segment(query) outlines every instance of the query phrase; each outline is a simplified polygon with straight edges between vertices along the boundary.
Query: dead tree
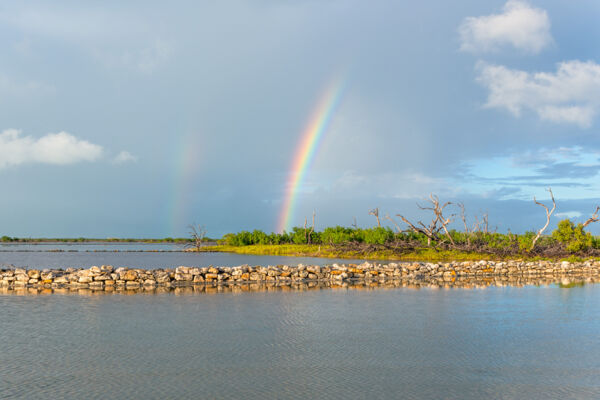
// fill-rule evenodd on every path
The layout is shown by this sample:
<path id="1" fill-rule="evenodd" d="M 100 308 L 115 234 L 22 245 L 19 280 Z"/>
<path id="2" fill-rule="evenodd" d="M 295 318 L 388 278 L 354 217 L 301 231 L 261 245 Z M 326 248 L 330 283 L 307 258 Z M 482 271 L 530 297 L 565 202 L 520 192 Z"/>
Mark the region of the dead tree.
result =
<path id="1" fill-rule="evenodd" d="M 461 210 L 460 215 L 462 221 L 463 221 L 466 237 L 467 235 L 467 244 L 470 248 L 471 242 L 471 232 L 467 224 L 466 216 L 465 211 L 465 207 L 463 203 L 458 203 L 457 205 L 460 209 Z"/>
<path id="2" fill-rule="evenodd" d="M 203 226 L 196 224 L 192 224 L 188 226 L 190 235 L 194 243 L 195 249 L 196 247 L 196 251 L 200 251 L 200 247 L 202 246 L 202 243 L 206 235 L 206 230 Z"/>
<path id="3" fill-rule="evenodd" d="M 488 213 L 487 211 L 484 213 L 482 213 L 481 222 L 476 214 L 474 217 L 475 218 L 475 222 L 472 227 L 471 232 L 478 232 L 485 233 L 485 234 L 489 233 L 489 228 Z"/>
<path id="4" fill-rule="evenodd" d="M 315 230 L 315 222 L 316 212 L 317 211 L 313 210 L 312 219 L 312 224 L 311 229 L 309 233 L 309 236 L 312 240 L 312 234 Z"/>
<path id="5" fill-rule="evenodd" d="M 534 195 L 534 203 L 544 208 L 545 210 L 547 219 L 545 224 L 537 233 L 537 234 L 533 240 L 531 246 L 530 251 L 534 249 L 536 243 L 550 223 L 550 218 L 556 208 L 556 204 L 551 188 L 547 188 L 550 195 L 553 205 L 552 210 L 542 203 L 538 202 Z"/>
<path id="6" fill-rule="evenodd" d="M 437 240 L 437 234 L 436 236 L 437 231 L 435 225 L 433 225 L 433 220 L 429 227 L 426 227 L 421 221 L 417 222 L 423 227 L 416 226 L 409 221 L 403 216 L 399 214 L 395 214 L 401 218 L 404 223 L 406 223 L 413 232 L 422 234 L 426 236 L 428 242 L 428 246 L 430 246 L 432 240 Z M 396 225 L 396 226 L 400 233 L 400 228 Z"/>
<path id="7" fill-rule="evenodd" d="M 381 227 L 379 215 L 379 209 L 378 207 L 369 211 L 369 215 L 372 215 L 376 217 L 377 222 L 377 226 L 380 227 Z"/>
<path id="8" fill-rule="evenodd" d="M 452 221 L 452 216 L 446 218 L 443 214 L 444 209 L 449 205 L 453 203 L 447 202 L 440 206 L 439 198 L 431 193 L 428 200 L 433 204 L 429 207 L 425 207 L 418 204 L 417 205 L 420 209 L 432 211 L 434 215 L 430 224 L 427 227 L 423 222 L 418 221 L 417 225 L 413 224 L 403 216 L 399 214 L 396 215 L 401 218 L 403 222 L 407 224 L 410 228 L 410 229 L 416 233 L 420 233 L 426 236 L 428 241 L 428 246 L 430 246 L 432 241 L 439 241 L 439 232 L 443 230 L 453 247 L 455 244 L 446 226 Z"/>
<path id="9" fill-rule="evenodd" d="M 486 211 L 482 216 L 482 224 L 484 228 L 484 232 L 485 234 L 489 233 L 489 227 L 488 216 L 488 212 Z"/>
<path id="10" fill-rule="evenodd" d="M 475 218 L 475 222 L 471 230 L 473 232 L 481 232 L 481 223 L 479 220 L 477 215 L 475 215 L 474 218 Z"/>
<path id="11" fill-rule="evenodd" d="M 316 213 L 317 212 L 313 211 L 312 220 L 312 225 L 309 231 L 307 224 L 307 219 L 305 216 L 305 221 L 304 225 L 305 235 L 307 243 L 307 244 L 311 244 L 312 234 L 314 232 L 315 226 L 315 217 Z"/>
<path id="12" fill-rule="evenodd" d="M 390 214 L 386 214 L 384 218 L 387 220 L 388 220 L 393 223 L 397 231 L 397 233 L 401 233 L 402 231 L 399 226 L 396 222 L 396 221 L 392 219 L 389 215 Z"/>
<path id="13" fill-rule="evenodd" d="M 452 204 L 451 202 L 447 202 L 440 206 L 439 198 L 435 195 L 431 194 L 430 193 L 429 200 L 432 204 L 432 207 L 423 207 L 418 204 L 417 205 L 420 209 L 427 210 L 431 210 L 434 214 L 434 219 L 430 225 L 430 227 L 435 227 L 439 222 L 440 226 L 437 231 L 444 230 L 445 234 L 454 247 L 455 244 L 447 228 L 447 226 L 452 220 L 453 215 L 447 218 L 443 217 L 443 211 L 447 206 Z M 420 224 L 424 227 L 422 223 Z"/>
<path id="14" fill-rule="evenodd" d="M 595 211 L 590 218 L 583 223 L 583 227 L 585 227 L 591 223 L 598 222 L 600 219 L 598 216 L 598 212 L 600 211 L 600 206 L 598 206 Z"/>

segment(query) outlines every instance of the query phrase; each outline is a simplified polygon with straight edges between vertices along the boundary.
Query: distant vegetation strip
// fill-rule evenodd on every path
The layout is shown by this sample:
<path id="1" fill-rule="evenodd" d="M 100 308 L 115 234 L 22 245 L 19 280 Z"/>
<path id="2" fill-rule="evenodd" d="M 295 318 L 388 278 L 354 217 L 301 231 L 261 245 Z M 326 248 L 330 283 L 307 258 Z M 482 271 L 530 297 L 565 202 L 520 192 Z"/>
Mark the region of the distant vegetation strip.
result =
<path id="1" fill-rule="evenodd" d="M 442 260 L 523 259 L 552 259 L 573 257 L 577 258 L 600 257 L 600 238 L 584 231 L 582 223 L 577 225 L 569 220 L 562 220 L 552 234 L 539 237 L 533 248 L 533 242 L 537 235 L 534 231 L 522 234 L 487 232 L 462 232 L 449 229 L 447 234 L 437 236 L 434 241 L 425 234 L 417 232 L 396 232 L 387 227 L 359 228 L 335 226 L 327 228 L 320 232 L 297 226 L 290 232 L 268 234 L 258 230 L 226 234 L 219 242 L 218 246 L 204 246 L 198 251 L 221 251 L 248 254 L 359 258 L 398 260 Z"/>
<path id="2" fill-rule="evenodd" d="M 395 215 L 401 222 L 386 214 L 383 218 L 394 226 L 395 230 L 381 225 L 379 207 L 368 212 L 376 218 L 377 226 L 372 228 L 346 227 L 341 226 L 329 227 L 320 232 L 315 230 L 315 213 L 313 212 L 311 227 L 306 219 L 303 227 L 294 227 L 291 232 L 268 233 L 258 230 L 226 234 L 219 242 L 224 250 L 250 254 L 312 255 L 341 257 L 404 260 L 463 260 L 520 258 L 525 259 L 545 258 L 550 259 L 573 257 L 577 258 L 600 257 L 600 237 L 593 236 L 585 230 L 588 225 L 600 221 L 600 206 L 596 207 L 595 211 L 585 222 L 576 224 L 568 219 L 561 220 L 556 229 L 550 235 L 544 234 L 557 207 L 552 190 L 548 188 L 551 201 L 550 205 L 543 204 L 534 197 L 532 202 L 544 210 L 546 222 L 540 229 L 519 234 L 497 232 L 489 228 L 487 212 L 480 219 L 475 216 L 475 222 L 472 226 L 468 223 L 464 203 L 440 202 L 436 195 L 431 194 L 426 205 L 416 204 L 419 209 L 431 213 L 431 222 L 411 221 L 399 213 Z M 463 232 L 451 228 L 449 224 L 459 218 L 464 228 Z M 306 248 L 276 247 L 293 245 L 300 246 L 313 246 Z M 197 244 L 194 249 L 201 250 Z"/>

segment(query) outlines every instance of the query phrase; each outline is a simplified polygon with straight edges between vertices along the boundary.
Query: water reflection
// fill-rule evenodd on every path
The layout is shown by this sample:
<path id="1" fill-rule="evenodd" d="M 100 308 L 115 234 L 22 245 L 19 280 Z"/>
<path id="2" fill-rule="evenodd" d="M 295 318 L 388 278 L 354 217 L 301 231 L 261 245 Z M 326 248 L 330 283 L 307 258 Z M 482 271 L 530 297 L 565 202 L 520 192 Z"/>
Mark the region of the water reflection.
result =
<path id="1" fill-rule="evenodd" d="M 594 280 L 556 279 L 497 279 L 438 281 L 347 282 L 341 285 L 320 285 L 315 282 L 291 286 L 263 285 L 203 286 L 131 291 L 94 292 L 90 290 L 72 292 L 67 289 L 21 291 L 22 296 L 0 295 L 0 399 L 94 399 L 113 398 L 136 399 L 170 398 L 249 399 L 356 399 L 483 399 L 566 399 L 600 398 L 600 340 L 600 285 L 587 284 Z M 571 282 L 585 282 L 585 287 L 571 286 Z"/>

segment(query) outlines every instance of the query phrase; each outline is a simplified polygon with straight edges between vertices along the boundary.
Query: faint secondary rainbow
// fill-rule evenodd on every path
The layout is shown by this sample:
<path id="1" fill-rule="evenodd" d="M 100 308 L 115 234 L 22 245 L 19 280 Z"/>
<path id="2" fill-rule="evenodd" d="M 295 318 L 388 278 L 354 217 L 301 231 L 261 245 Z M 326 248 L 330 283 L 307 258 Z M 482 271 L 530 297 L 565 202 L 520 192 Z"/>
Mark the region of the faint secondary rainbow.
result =
<path id="1" fill-rule="evenodd" d="M 179 136 L 179 140 L 174 143 L 173 152 L 173 188 L 169 191 L 173 194 L 167 197 L 166 209 L 167 223 L 166 231 L 173 237 L 187 236 L 187 226 L 196 221 L 188 216 L 194 203 L 199 198 L 198 192 L 192 189 L 197 186 L 195 181 L 201 169 L 200 165 L 202 158 L 203 147 L 201 144 L 201 133 L 197 132 L 187 132 Z"/>
<path id="2" fill-rule="evenodd" d="M 313 160 L 322 138 L 328 128 L 332 118 L 342 96 L 344 87 L 344 82 L 340 79 L 335 79 L 327 88 L 322 95 L 306 127 L 302 133 L 295 153 L 292 160 L 287 181 L 285 194 L 278 222 L 278 233 L 291 228 L 294 221 L 294 215 L 298 194 Z"/>

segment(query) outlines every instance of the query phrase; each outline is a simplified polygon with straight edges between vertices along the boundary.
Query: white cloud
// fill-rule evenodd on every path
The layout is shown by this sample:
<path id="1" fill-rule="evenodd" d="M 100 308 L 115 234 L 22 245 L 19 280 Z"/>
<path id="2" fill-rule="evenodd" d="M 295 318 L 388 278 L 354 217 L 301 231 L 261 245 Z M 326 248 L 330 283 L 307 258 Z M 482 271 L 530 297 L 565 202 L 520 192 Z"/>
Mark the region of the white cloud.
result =
<path id="1" fill-rule="evenodd" d="M 524 109 L 534 111 L 543 120 L 559 123 L 572 123 L 584 128 L 590 127 L 600 105 L 600 65 L 592 61 L 584 62 L 576 60 L 559 63 L 556 72 L 545 72 L 529 73 L 525 71 L 510 69 L 504 66 L 487 64 L 482 62 L 478 63 L 479 75 L 477 80 L 490 91 L 485 106 L 491 108 L 503 108 L 518 117 Z"/>
<path id="2" fill-rule="evenodd" d="M 511 45 L 518 49 L 532 53 L 538 53 L 553 42 L 550 32 L 550 21 L 545 10 L 534 8 L 524 1 L 516 0 L 510 0 L 504 5 L 502 13 L 478 17 L 469 17 L 464 20 L 459 29 L 461 40 L 461 50 L 476 52 L 481 51 L 493 51 L 507 45 Z"/>
<path id="3" fill-rule="evenodd" d="M 137 161 L 137 157 L 131 154 L 130 152 L 126 151 L 121 151 L 113 160 L 114 165 L 115 164 L 120 164 L 128 162 L 133 162 Z"/>
<path id="4" fill-rule="evenodd" d="M 0 168 L 28 163 L 41 163 L 48 164 L 63 165 L 86 161 L 94 161 L 102 157 L 103 147 L 84 140 L 77 139 L 76 137 L 66 132 L 50 133 L 37 139 L 30 136 L 22 136 L 21 131 L 13 129 L 9 129 L 0 133 Z"/>
<path id="5" fill-rule="evenodd" d="M 583 214 L 579 211 L 568 211 L 564 212 L 556 213 L 554 216 L 557 218 L 566 218 L 573 219 L 581 217 Z"/>

